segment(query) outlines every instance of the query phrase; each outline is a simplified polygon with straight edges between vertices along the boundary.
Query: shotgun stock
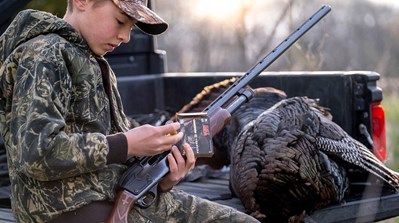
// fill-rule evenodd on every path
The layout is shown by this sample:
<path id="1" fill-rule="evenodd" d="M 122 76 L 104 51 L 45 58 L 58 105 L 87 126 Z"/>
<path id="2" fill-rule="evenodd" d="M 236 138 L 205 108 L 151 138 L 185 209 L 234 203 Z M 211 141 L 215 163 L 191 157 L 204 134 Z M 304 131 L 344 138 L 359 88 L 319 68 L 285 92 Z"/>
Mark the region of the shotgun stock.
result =
<path id="1" fill-rule="evenodd" d="M 118 192 L 115 200 L 115 204 L 109 217 L 106 222 L 109 223 L 128 223 L 128 216 L 129 212 L 136 202 L 137 202 L 138 198 L 132 194 L 125 190 L 122 190 Z"/>
<path id="2" fill-rule="evenodd" d="M 136 204 L 144 208 L 152 204 L 157 195 L 157 186 L 159 181 L 169 172 L 166 157 L 170 152 L 168 151 L 161 154 L 150 157 L 135 157 L 127 163 L 129 167 L 119 181 L 119 191 L 115 202 L 114 209 L 111 214 L 106 223 L 126 223 L 128 214 L 131 208 Z M 231 114 L 239 107 L 250 99 L 254 95 L 252 89 L 246 87 L 292 45 L 326 15 L 332 10 L 329 6 L 324 5 L 281 43 L 258 63 L 228 88 L 217 98 L 204 109 L 210 119 L 211 133 L 213 135 L 221 130 L 227 123 Z M 233 102 L 229 102 L 234 98 Z"/>

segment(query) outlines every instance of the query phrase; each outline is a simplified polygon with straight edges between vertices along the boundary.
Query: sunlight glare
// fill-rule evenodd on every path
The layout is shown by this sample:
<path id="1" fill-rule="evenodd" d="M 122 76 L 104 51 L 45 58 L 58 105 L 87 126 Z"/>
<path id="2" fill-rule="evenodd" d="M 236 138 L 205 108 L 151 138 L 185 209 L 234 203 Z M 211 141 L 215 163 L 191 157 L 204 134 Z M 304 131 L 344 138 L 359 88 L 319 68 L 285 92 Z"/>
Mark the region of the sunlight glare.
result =
<path id="1" fill-rule="evenodd" d="M 399 7 L 399 1 L 395 0 L 368 0 L 371 2 L 375 4 L 385 5 L 388 6 Z"/>
<path id="2" fill-rule="evenodd" d="M 216 20 L 220 22 L 225 20 L 229 20 L 233 18 L 238 14 L 241 7 L 242 0 L 196 0 L 193 9 L 194 7 L 194 12 L 196 16 L 200 18 L 204 18 L 212 20 Z"/>

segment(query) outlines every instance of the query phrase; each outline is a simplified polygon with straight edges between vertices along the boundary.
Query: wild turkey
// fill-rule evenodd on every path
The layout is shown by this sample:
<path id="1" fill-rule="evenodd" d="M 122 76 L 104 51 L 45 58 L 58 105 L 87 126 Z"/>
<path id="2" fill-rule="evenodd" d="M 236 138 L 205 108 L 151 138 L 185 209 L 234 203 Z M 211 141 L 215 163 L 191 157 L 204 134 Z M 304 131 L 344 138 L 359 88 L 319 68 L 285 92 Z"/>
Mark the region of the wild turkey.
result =
<path id="1" fill-rule="evenodd" d="M 327 116 L 328 111 L 317 105 L 316 101 L 305 97 L 295 97 L 283 100 L 261 114 L 255 119 L 244 126 L 231 150 L 231 166 L 230 183 L 232 191 L 238 196 L 249 213 L 263 222 L 287 222 L 292 217 L 311 212 L 330 203 L 341 202 L 348 191 L 349 179 L 348 170 L 354 167 L 373 174 L 390 186 L 393 191 L 399 191 L 399 178 L 397 174 L 389 169 L 382 163 L 364 146 L 352 138 Z"/>
<path id="2" fill-rule="evenodd" d="M 221 132 L 213 138 L 215 154 L 213 158 L 198 159 L 197 163 L 211 165 L 214 169 L 230 164 L 230 186 L 233 193 L 240 198 L 248 213 L 265 222 L 286 222 L 290 220 L 302 221 L 301 214 L 307 213 L 331 203 L 340 203 L 348 192 L 349 178 L 349 172 L 355 165 L 358 169 L 374 174 L 391 186 L 393 190 L 397 190 L 398 178 L 396 174 L 387 168 L 365 147 L 353 139 L 337 125 L 331 121 L 332 117 L 327 109 L 317 105 L 316 101 L 305 97 L 287 99 L 284 92 L 271 88 L 254 89 L 255 93 L 254 98 L 239 108 L 232 116 L 230 124 Z M 207 87 L 179 112 L 201 111 L 235 80 L 231 79 Z"/>
<path id="3" fill-rule="evenodd" d="M 254 89 L 254 96 L 250 101 L 242 105 L 232 116 L 229 124 L 226 128 L 213 138 L 215 156 L 211 158 L 198 159 L 197 164 L 207 164 L 214 168 L 219 168 L 229 165 L 231 155 L 234 163 L 230 166 L 232 171 L 231 178 L 231 188 L 241 200 L 248 212 L 260 220 L 266 219 L 263 212 L 258 210 L 266 208 L 269 210 L 273 210 L 277 213 L 276 217 L 272 216 L 266 218 L 272 222 L 283 222 L 287 220 L 281 216 L 290 216 L 298 213 L 306 209 L 303 204 L 307 203 L 313 206 L 311 208 L 317 208 L 334 201 L 341 200 L 348 186 L 344 169 L 338 166 L 335 162 L 331 161 L 324 154 L 308 151 L 305 155 L 299 150 L 288 151 L 285 146 L 281 148 L 276 144 L 275 149 L 279 149 L 282 155 L 296 152 L 296 156 L 302 156 L 301 161 L 301 172 L 291 170 L 292 176 L 288 176 L 289 180 L 281 181 L 284 183 L 274 188 L 275 183 L 268 185 L 268 182 L 264 181 L 256 185 L 257 177 L 256 171 L 264 167 L 260 166 L 256 169 L 256 161 L 265 158 L 270 160 L 269 163 L 276 166 L 269 166 L 266 168 L 278 169 L 288 169 L 287 163 L 279 162 L 279 157 L 275 156 L 264 157 L 260 154 L 253 154 L 257 148 L 252 149 L 250 145 L 243 144 L 244 155 L 234 157 L 231 153 L 231 148 L 238 148 L 234 146 L 236 141 L 248 125 L 258 118 L 258 116 L 278 102 L 287 98 L 286 94 L 282 91 L 268 87 Z M 179 112 L 186 112 L 201 111 L 214 99 L 234 81 L 234 79 L 208 86 Z M 283 194 L 277 194 L 279 187 L 287 188 L 293 186 L 291 193 L 296 192 L 296 196 L 292 198 Z M 270 194 L 277 196 L 272 198 L 266 194 L 256 194 L 251 193 L 257 187 L 262 187 Z M 207 172 L 200 166 L 199 171 L 195 171 L 191 177 L 191 173 L 188 178 L 192 180 L 197 178 L 197 175 L 203 175 Z M 312 174 L 311 179 L 304 180 L 301 182 L 299 174 L 302 172 Z M 275 202 L 269 202 L 276 200 L 285 199 L 287 202 L 274 207 Z M 308 184 L 311 182 L 306 191 L 299 187 Z M 325 115 L 330 115 L 327 111 L 323 110 Z M 254 200 L 254 197 L 259 197 L 259 200 Z M 294 133 L 287 132 L 287 136 Z M 273 207 L 268 207 L 269 203 Z M 322 198 L 317 199 L 318 196 Z M 234 150 L 233 153 L 238 151 Z"/>

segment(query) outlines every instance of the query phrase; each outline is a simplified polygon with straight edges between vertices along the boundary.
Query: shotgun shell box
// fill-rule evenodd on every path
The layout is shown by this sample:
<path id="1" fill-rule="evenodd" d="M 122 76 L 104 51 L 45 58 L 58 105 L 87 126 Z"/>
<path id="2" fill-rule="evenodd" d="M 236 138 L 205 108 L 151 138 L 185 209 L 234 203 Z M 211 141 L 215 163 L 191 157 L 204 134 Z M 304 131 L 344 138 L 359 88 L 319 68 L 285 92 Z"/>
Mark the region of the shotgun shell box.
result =
<path id="1" fill-rule="evenodd" d="M 196 112 L 194 113 L 178 113 L 176 114 L 178 122 L 181 124 L 180 131 L 184 133 L 182 143 L 188 143 L 191 147 L 196 157 L 213 157 L 213 148 L 211 132 L 209 119 L 206 112 Z"/>

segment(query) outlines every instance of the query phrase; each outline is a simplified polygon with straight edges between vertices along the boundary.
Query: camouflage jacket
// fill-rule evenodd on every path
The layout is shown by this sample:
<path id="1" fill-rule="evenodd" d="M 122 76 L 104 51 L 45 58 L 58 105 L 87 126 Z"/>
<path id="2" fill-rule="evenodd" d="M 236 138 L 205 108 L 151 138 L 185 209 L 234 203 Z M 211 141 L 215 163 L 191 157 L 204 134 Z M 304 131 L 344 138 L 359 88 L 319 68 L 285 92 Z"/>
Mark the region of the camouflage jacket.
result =
<path id="1" fill-rule="evenodd" d="M 123 110 L 117 89 L 115 76 L 104 59 L 93 54 L 84 40 L 72 27 L 63 20 L 47 13 L 31 10 L 27 10 L 19 13 L 6 31 L 0 38 L 0 130 L 6 146 L 12 194 L 12 209 L 17 222 L 44 222 L 54 218 L 66 211 L 70 211 L 96 200 L 113 200 L 116 181 L 125 167 L 117 162 L 111 164 L 107 158 L 113 148 L 110 138 L 120 132 L 125 131 L 130 127 Z"/>

